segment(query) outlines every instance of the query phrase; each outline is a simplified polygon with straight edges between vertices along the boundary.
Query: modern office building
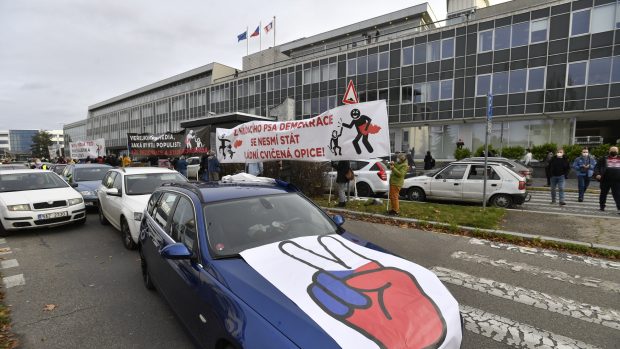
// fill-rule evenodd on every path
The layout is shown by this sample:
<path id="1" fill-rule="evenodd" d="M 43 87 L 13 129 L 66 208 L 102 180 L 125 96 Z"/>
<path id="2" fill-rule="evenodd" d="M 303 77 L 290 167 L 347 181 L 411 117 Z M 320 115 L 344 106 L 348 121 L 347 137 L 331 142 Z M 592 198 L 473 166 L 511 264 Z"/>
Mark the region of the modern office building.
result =
<path id="1" fill-rule="evenodd" d="M 31 154 L 31 145 L 33 144 L 32 137 L 37 134 L 40 130 L 9 130 L 9 136 L 10 150 L 12 154 Z"/>
<path id="2" fill-rule="evenodd" d="M 66 142 L 67 147 L 69 142 L 73 142 L 84 141 L 88 139 L 86 135 L 86 120 L 81 120 L 79 121 L 63 125 L 63 133 L 64 137 L 63 138 Z"/>
<path id="3" fill-rule="evenodd" d="M 487 94 L 493 94 L 493 123 L 490 141 L 496 148 L 516 145 L 527 146 L 545 143 L 572 144 L 579 137 L 599 137 L 601 142 L 615 142 L 620 136 L 620 28 L 620 7 L 615 0 L 583 0 L 575 1 L 517 0 L 487 7 L 487 1 L 448 0 L 449 20 L 438 21 L 426 3 L 267 49 L 244 57 L 242 70 L 213 63 L 89 106 L 86 124 L 86 139 L 105 138 L 108 149 L 125 149 L 127 132 L 157 132 L 178 130 L 184 121 L 237 112 L 284 119 L 311 117 L 340 104 L 348 81 L 353 80 L 361 101 L 387 100 L 392 147 L 398 151 L 415 147 L 417 159 L 428 149 L 437 158 L 451 158 L 458 139 L 462 139 L 468 148 L 475 149 L 485 142 Z"/>

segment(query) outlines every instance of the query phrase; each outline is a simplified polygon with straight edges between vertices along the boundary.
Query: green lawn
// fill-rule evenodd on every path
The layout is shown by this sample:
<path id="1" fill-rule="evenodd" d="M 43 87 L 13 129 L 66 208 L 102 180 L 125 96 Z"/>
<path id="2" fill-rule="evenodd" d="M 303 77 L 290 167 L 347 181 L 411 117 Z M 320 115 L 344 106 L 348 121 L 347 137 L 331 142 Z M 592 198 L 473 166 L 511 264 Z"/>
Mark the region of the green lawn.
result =
<path id="1" fill-rule="evenodd" d="M 489 229 L 495 229 L 499 228 L 500 223 L 504 216 L 505 210 L 500 208 L 488 207 L 484 210 L 479 206 L 451 204 L 424 203 L 413 202 L 402 200 L 400 202 L 400 217 L 411 218 L 426 221 L 431 221 L 445 223 L 452 225 L 460 225 L 478 228 Z M 348 202 L 345 208 L 353 211 L 380 214 L 386 214 L 385 198 L 382 205 L 368 205 L 366 201 L 359 201 L 353 200 Z M 312 199 L 321 207 L 333 208 L 337 206 L 337 202 L 332 198 L 332 202 L 328 204 L 327 197 L 316 197 Z"/>

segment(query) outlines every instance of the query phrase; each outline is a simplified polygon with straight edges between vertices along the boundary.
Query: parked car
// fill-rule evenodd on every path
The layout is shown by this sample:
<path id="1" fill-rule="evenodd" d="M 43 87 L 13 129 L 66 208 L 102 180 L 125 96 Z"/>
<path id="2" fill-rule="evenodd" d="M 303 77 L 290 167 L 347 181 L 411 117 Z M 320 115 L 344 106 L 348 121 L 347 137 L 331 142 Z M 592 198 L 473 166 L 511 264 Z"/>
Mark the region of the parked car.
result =
<path id="1" fill-rule="evenodd" d="M 141 232 L 138 246 L 144 285 L 150 290 L 156 289 L 201 348 L 337 348 L 344 344 L 337 339 L 345 336 L 350 342 L 365 341 L 359 348 L 371 345 L 379 347 L 396 347 L 406 340 L 410 347 L 460 348 L 462 332 L 458 303 L 432 271 L 395 256 L 378 246 L 354 235 L 343 228 L 344 219 L 340 216 L 330 217 L 312 202 L 285 182 L 261 180 L 257 183 L 250 183 L 246 182 L 182 183 L 161 186 L 151 195 L 141 223 Z M 358 311 L 362 312 L 373 307 L 371 330 L 347 324 L 347 318 Z M 375 303 L 359 289 L 351 289 L 346 283 L 363 274 L 367 285 L 374 285 L 372 297 L 377 297 Z M 381 321 L 382 314 L 389 313 L 401 317 L 396 321 Z M 387 294 L 405 298 L 401 301 L 384 302 Z M 383 333 L 392 333 L 392 343 L 381 341 Z M 394 268 L 394 263 L 400 263 L 416 270 Z M 275 270 L 276 274 L 264 270 L 264 266 Z M 407 290 L 399 288 L 403 282 Z"/>
<path id="2" fill-rule="evenodd" d="M 111 224 L 121 232 L 123 243 L 127 249 L 134 249 L 138 241 L 139 225 L 149 197 L 154 190 L 163 183 L 176 182 L 187 182 L 186 178 L 176 171 L 164 168 L 148 167 L 132 167 L 128 168 L 115 168 L 108 171 L 102 181 L 96 193 L 99 200 L 99 219 L 102 224 Z"/>
<path id="3" fill-rule="evenodd" d="M 400 194 L 410 200 L 417 201 L 423 201 L 427 199 L 472 202 L 483 203 L 484 164 L 478 161 L 458 161 L 450 164 L 442 169 L 419 176 L 406 179 L 402 188 Z M 514 205 L 519 205 L 528 200 L 529 196 L 526 191 L 525 179 L 506 166 L 493 162 L 488 162 L 487 185 L 486 194 L 488 198 L 488 203 L 498 207 L 510 207 Z"/>
<path id="4" fill-rule="evenodd" d="M 102 164 L 70 164 L 72 165 L 67 165 L 63 171 L 63 175 L 69 184 L 70 184 L 83 196 L 86 207 L 98 207 L 99 201 L 95 192 L 101 183 L 103 178 L 112 167 L 113 166 Z"/>
<path id="5" fill-rule="evenodd" d="M 82 196 L 54 172 L 28 169 L 21 170 L 0 170 L 0 234 L 4 234 L 8 231 L 38 227 L 48 227 L 71 223 L 82 224 L 86 220 L 84 203 Z"/>
<path id="6" fill-rule="evenodd" d="M 357 195 L 364 197 L 369 197 L 378 194 L 383 194 L 389 191 L 388 175 L 391 173 L 387 162 L 378 158 L 377 159 L 359 160 L 351 160 L 350 164 L 355 176 L 355 186 L 350 185 L 350 191 L 352 194 L 357 186 Z M 332 184 L 332 190 L 336 190 L 336 172 L 334 168 L 330 166 L 328 172 L 324 173 L 323 186 L 327 191 Z"/>
<path id="7" fill-rule="evenodd" d="M 526 184 L 529 185 L 532 183 L 533 169 L 532 167 L 528 167 L 514 160 L 502 157 L 488 157 L 486 161 L 492 162 L 499 163 L 509 168 L 526 179 Z M 473 157 L 460 160 L 461 161 L 477 161 L 482 162 L 484 161 L 484 157 Z"/>
<path id="8" fill-rule="evenodd" d="M 68 164 L 63 164 L 55 163 L 57 164 L 52 164 L 50 170 L 60 175 L 62 175 L 62 174 L 64 170 L 67 165 Z"/>
<path id="9" fill-rule="evenodd" d="M 0 170 L 16 170 L 29 169 L 29 166 L 25 163 L 10 163 L 8 164 L 0 164 Z"/>
<path id="10" fill-rule="evenodd" d="M 189 179 L 194 179 L 198 180 L 198 174 L 200 166 L 200 157 L 191 157 L 187 159 L 188 164 L 187 169 L 188 180 Z"/>

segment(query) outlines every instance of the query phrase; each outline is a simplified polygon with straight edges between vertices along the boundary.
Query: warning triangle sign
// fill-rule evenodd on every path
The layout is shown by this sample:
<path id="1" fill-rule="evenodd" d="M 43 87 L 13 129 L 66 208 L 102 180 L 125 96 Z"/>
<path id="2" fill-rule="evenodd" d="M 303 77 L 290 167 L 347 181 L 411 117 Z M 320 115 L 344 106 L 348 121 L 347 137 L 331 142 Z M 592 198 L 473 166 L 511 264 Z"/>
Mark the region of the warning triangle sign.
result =
<path id="1" fill-rule="evenodd" d="M 342 101 L 345 104 L 354 104 L 359 103 L 358 96 L 352 80 L 350 80 L 348 84 L 347 88 Z"/>

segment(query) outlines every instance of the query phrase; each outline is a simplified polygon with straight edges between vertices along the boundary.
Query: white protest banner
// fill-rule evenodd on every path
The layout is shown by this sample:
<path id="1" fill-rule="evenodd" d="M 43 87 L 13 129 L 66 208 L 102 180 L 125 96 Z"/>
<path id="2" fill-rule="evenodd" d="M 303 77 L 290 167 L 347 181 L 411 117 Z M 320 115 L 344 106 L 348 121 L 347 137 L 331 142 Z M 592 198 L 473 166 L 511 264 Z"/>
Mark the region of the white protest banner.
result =
<path id="1" fill-rule="evenodd" d="M 416 264 L 392 255 L 360 246 L 336 234 L 301 237 L 261 246 L 243 251 L 239 254 L 249 265 L 292 301 L 344 349 L 373 348 L 428 348 L 455 349 L 460 347 L 462 335 L 458 303 L 434 273 Z"/>
<path id="2" fill-rule="evenodd" d="M 69 145 L 70 153 L 70 157 L 74 159 L 84 159 L 90 156 L 90 158 L 96 158 L 99 156 L 103 156 L 106 154 L 105 149 L 105 139 L 97 139 L 93 140 L 74 142 L 70 142 Z"/>
<path id="3" fill-rule="evenodd" d="M 389 156 L 389 135 L 387 109 L 384 100 L 342 106 L 329 110 L 316 117 L 310 119 L 278 122 L 254 121 L 242 124 L 232 129 L 216 128 L 218 160 L 223 163 L 240 163 L 279 160 L 292 160 L 319 161 L 365 159 L 385 156 Z"/>

